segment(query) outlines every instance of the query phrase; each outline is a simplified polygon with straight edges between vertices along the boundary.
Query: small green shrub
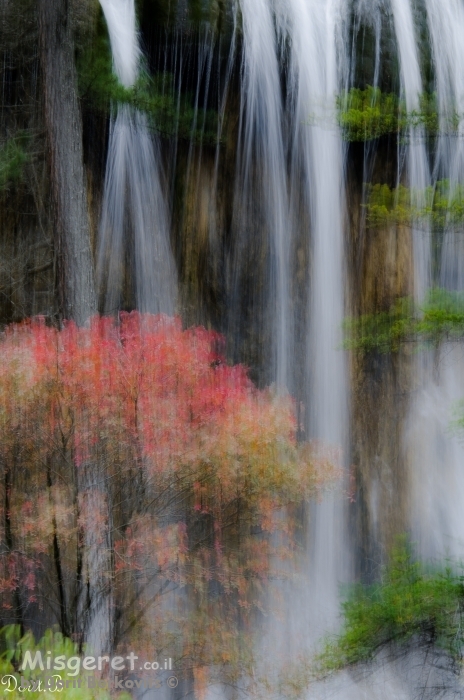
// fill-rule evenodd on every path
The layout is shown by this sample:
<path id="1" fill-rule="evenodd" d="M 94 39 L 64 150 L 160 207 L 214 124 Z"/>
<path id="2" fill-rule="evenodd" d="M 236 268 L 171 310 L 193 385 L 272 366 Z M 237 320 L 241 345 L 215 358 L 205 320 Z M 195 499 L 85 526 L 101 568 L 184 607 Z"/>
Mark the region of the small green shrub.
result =
<path id="1" fill-rule="evenodd" d="M 396 301 L 388 311 L 363 315 L 357 318 L 347 318 L 344 323 L 344 339 L 343 348 L 351 350 L 358 350 L 364 352 L 376 351 L 382 353 L 397 352 L 405 342 L 423 343 L 437 345 L 443 340 L 464 338 L 464 294 L 436 288 L 430 290 L 424 303 L 418 306 L 409 298 L 403 298 Z"/>
<path id="2" fill-rule="evenodd" d="M 363 205 L 366 210 L 368 227 L 376 228 L 388 225 L 412 225 L 414 221 L 427 221 L 435 231 L 439 232 L 460 225 L 464 222 L 464 185 L 451 186 L 449 180 L 442 180 L 422 191 L 412 190 L 402 185 L 392 189 L 385 184 L 366 185 L 367 193 L 367 203 Z"/>
<path id="3" fill-rule="evenodd" d="M 353 88 L 346 94 L 338 97 L 339 119 L 340 125 L 343 130 L 345 139 L 349 141 L 366 141 L 399 131 L 399 102 L 396 95 L 382 93 L 380 89 L 369 86 L 366 90 Z"/>
<path id="4" fill-rule="evenodd" d="M 344 320 L 344 348 L 350 350 L 360 350 L 364 352 L 375 351 L 382 353 L 396 352 L 407 337 L 414 334 L 415 328 L 414 308 L 412 302 L 409 298 L 403 298 L 396 301 L 389 311 L 372 314 L 366 314 L 355 319 L 349 318 Z"/>
<path id="5" fill-rule="evenodd" d="M 461 660 L 461 649 L 464 642 L 463 616 L 464 606 L 464 577 L 453 572 L 451 567 L 429 571 L 422 565 L 414 560 L 406 540 L 402 538 L 393 550 L 389 566 L 384 569 L 381 581 L 373 586 L 357 586 L 343 605 L 344 624 L 340 636 L 327 642 L 319 660 L 321 671 L 335 670 L 357 663 L 371 661 L 381 648 L 388 646 L 403 646 L 413 643 L 434 646 L 442 650 L 456 661 Z"/>
<path id="6" fill-rule="evenodd" d="M 409 138 L 407 132 L 409 127 L 417 128 L 422 127 L 429 138 L 436 135 L 440 129 L 453 133 L 458 129 L 460 119 L 456 111 L 450 111 L 445 123 L 440 124 L 436 94 L 432 93 L 423 93 L 420 97 L 420 109 L 408 113 L 404 100 L 400 100 L 395 93 L 384 93 L 378 88 L 369 86 L 365 89 L 353 88 L 338 97 L 339 122 L 344 134 L 344 138 L 348 141 L 360 142 L 374 139 L 391 134 L 401 134 L 402 140 Z"/>

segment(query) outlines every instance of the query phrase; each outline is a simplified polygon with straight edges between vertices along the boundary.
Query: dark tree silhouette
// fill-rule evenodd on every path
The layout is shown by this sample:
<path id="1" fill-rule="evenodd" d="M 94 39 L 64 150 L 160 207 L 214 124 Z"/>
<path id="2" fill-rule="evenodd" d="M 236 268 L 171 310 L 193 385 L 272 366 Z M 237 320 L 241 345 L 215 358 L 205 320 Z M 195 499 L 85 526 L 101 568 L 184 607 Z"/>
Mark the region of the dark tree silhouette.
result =
<path id="1" fill-rule="evenodd" d="M 77 90 L 77 76 L 75 64 L 70 0 L 38 0 L 39 42 L 45 101 L 45 115 L 51 183 L 53 198 L 53 212 L 57 251 L 61 310 L 65 317 L 73 319 L 81 326 L 96 310 L 96 300 L 83 160 L 82 125 Z"/>

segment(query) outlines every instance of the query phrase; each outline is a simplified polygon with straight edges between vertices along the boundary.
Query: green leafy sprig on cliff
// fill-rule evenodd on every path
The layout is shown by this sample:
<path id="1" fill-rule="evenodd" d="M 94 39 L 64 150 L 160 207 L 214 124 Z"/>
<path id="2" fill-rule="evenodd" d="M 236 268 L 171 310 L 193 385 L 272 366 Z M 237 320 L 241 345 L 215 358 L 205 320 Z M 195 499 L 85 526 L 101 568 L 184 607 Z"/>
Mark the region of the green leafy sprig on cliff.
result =
<path id="1" fill-rule="evenodd" d="M 380 89 L 369 86 L 364 90 L 353 88 L 347 93 L 338 98 L 339 119 L 346 141 L 365 141 L 399 131 L 399 100 L 395 94 L 383 94 Z"/>
<path id="2" fill-rule="evenodd" d="M 402 133 L 404 139 L 405 133 L 410 126 L 418 128 L 422 126 L 427 136 L 436 135 L 439 129 L 439 118 L 436 98 L 435 94 L 423 93 L 420 97 L 420 109 L 408 113 L 404 101 L 399 99 L 395 93 L 384 93 L 378 88 L 369 86 L 365 89 L 352 88 L 346 93 L 338 97 L 339 122 L 344 134 L 344 138 L 348 141 L 360 142 L 374 139 L 391 134 Z M 455 131 L 459 123 L 459 116 L 453 112 L 449 118 L 448 131 Z"/>
<path id="3" fill-rule="evenodd" d="M 396 301 L 388 311 L 372 314 L 366 314 L 354 319 L 349 317 L 344 323 L 344 349 L 366 352 L 375 351 L 382 353 L 396 352 L 406 342 L 424 343 L 436 345 L 443 340 L 451 340 L 464 338 L 464 294 L 436 288 L 430 291 L 424 304 L 417 306 L 411 298 L 403 298 Z"/>
<path id="4" fill-rule="evenodd" d="M 441 649 L 455 661 L 461 660 L 461 650 L 464 643 L 464 577 L 447 567 L 430 571 L 418 562 L 414 561 L 411 550 L 403 537 L 392 552 L 390 564 L 385 568 L 380 582 L 371 586 L 357 586 L 343 605 L 344 624 L 340 636 L 327 642 L 323 653 L 319 659 L 321 672 L 333 671 L 351 665 L 372 660 L 381 649 L 388 646 L 399 648 L 411 642 Z"/>
<path id="5" fill-rule="evenodd" d="M 462 224 L 464 220 L 464 185 L 451 186 L 449 180 L 441 180 L 436 183 L 434 187 L 430 186 L 424 190 L 418 191 L 412 190 L 402 185 L 392 189 L 385 184 L 367 185 L 367 203 L 363 205 L 366 210 L 368 225 L 373 228 L 388 225 L 408 225 L 421 220 L 425 221 L 437 231 L 441 231 Z"/>

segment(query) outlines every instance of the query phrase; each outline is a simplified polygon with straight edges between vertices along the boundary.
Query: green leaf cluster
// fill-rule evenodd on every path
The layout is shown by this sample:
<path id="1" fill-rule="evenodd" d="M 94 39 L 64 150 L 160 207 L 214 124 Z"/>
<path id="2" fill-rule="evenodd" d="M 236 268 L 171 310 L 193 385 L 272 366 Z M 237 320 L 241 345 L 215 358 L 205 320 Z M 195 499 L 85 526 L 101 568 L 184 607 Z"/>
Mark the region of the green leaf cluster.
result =
<path id="1" fill-rule="evenodd" d="M 414 333 L 414 306 L 410 298 L 403 298 L 396 301 L 394 305 L 387 311 L 373 314 L 366 314 L 355 319 L 349 318 L 344 320 L 344 348 L 350 350 L 360 350 L 367 352 L 376 350 L 381 353 L 388 353 L 397 351 L 405 338 Z"/>
<path id="2" fill-rule="evenodd" d="M 366 185 L 367 195 L 367 203 L 362 206 L 366 209 L 367 217 L 367 222 L 370 227 L 378 227 L 386 225 L 401 224 L 410 224 L 412 216 L 411 193 L 409 189 L 401 185 L 393 189 L 384 184 Z"/>
<path id="3" fill-rule="evenodd" d="M 26 139 L 25 135 L 21 135 L 16 138 L 8 139 L 5 144 L 0 146 L 0 192 L 8 189 L 10 185 L 15 184 L 21 181 L 24 173 L 24 167 L 28 159 L 28 155 L 26 149 Z"/>
<path id="4" fill-rule="evenodd" d="M 442 230 L 446 228 L 461 225 L 464 221 L 464 185 L 458 184 L 451 187 L 449 180 L 438 181 L 435 188 L 429 188 L 426 193 L 427 208 L 426 215 L 431 216 L 434 227 Z"/>
<path id="5" fill-rule="evenodd" d="M 404 342 L 424 343 L 436 345 L 443 340 L 459 339 L 464 337 L 464 294 L 437 288 L 430 290 L 424 303 L 417 306 L 411 298 L 403 298 L 396 301 L 388 311 L 363 315 L 355 319 L 349 318 L 344 321 L 344 349 L 366 352 L 376 351 L 382 353 L 396 352 Z"/>
<path id="6" fill-rule="evenodd" d="M 413 559 L 411 550 L 405 538 L 401 538 L 393 550 L 390 564 L 385 568 L 380 582 L 370 586 L 359 585 L 352 590 L 348 599 L 343 605 L 344 624 L 340 636 L 326 642 L 324 650 L 318 660 L 322 671 L 336 670 L 357 663 L 371 661 L 383 647 L 398 647 L 413 643 L 425 644 L 442 649 L 454 660 L 460 660 L 464 640 L 463 615 L 464 607 L 464 577 L 453 572 L 451 568 L 428 570 Z"/>
<path id="7" fill-rule="evenodd" d="M 397 96 L 391 93 L 383 94 L 380 89 L 369 86 L 364 90 L 353 88 L 347 93 L 338 97 L 339 122 L 344 134 L 345 139 L 349 141 L 365 141 L 377 138 L 381 136 L 399 131 L 399 101 Z"/>
<path id="8" fill-rule="evenodd" d="M 450 292 L 441 288 L 436 288 L 429 292 L 426 303 L 420 309 L 422 312 L 416 321 L 416 332 L 419 338 L 436 343 L 444 339 L 454 339 L 464 337 L 464 294 L 461 292 Z"/>
<path id="9" fill-rule="evenodd" d="M 378 88 L 369 86 L 365 89 L 353 88 L 338 97 L 337 103 L 339 115 L 339 123 L 343 131 L 344 137 L 347 141 L 360 142 L 374 139 L 391 134 L 401 133 L 403 139 L 407 137 L 407 131 L 410 127 L 417 128 L 422 127 L 428 137 L 438 134 L 440 126 L 436 93 L 423 93 L 420 97 L 420 109 L 411 112 L 407 111 L 406 103 L 393 93 L 384 93 Z M 447 116 L 446 123 L 441 125 L 441 129 L 454 133 L 458 128 L 460 119 L 458 113 L 452 110 Z"/>
<path id="10" fill-rule="evenodd" d="M 448 180 L 442 180 L 424 190 L 414 190 L 401 185 L 391 189 L 386 184 L 366 185 L 367 193 L 367 203 L 362 206 L 366 209 L 368 225 L 373 228 L 389 225 L 410 225 L 414 222 L 423 221 L 429 223 L 435 231 L 442 231 L 460 225 L 464 222 L 464 186 L 460 184 L 452 186 Z"/>

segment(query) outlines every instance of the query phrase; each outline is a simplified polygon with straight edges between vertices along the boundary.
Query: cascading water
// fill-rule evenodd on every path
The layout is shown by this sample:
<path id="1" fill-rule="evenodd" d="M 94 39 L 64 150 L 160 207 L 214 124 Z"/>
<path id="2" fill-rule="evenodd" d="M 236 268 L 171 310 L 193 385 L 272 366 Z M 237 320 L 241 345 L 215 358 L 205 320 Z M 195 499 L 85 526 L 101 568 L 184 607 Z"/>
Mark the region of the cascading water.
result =
<path id="1" fill-rule="evenodd" d="M 449 0 L 445 4 L 432 0 L 426 0 L 428 24 L 435 75 L 435 84 L 438 102 L 440 129 L 436 153 L 435 175 L 439 178 L 449 177 L 454 185 L 464 178 L 464 144 L 463 140 L 464 88 L 464 76 L 462 69 L 464 62 L 464 46 L 462 40 L 464 28 L 464 8 L 460 0 Z M 452 125 L 456 116 L 458 116 L 457 128 Z"/>
<path id="2" fill-rule="evenodd" d="M 114 70 L 122 85 L 129 89 L 135 83 L 138 74 L 141 55 L 136 28 L 135 3 L 131 0 L 100 0 L 100 4 L 104 13 L 109 33 L 113 58 Z"/>
<path id="3" fill-rule="evenodd" d="M 231 278 L 232 298 L 236 295 L 239 282 L 241 258 L 246 252 L 246 242 L 252 239 L 253 233 L 249 226 L 263 226 L 270 248 L 269 301 L 261 300 L 262 307 L 268 305 L 273 319 L 272 360 L 274 377 L 280 390 L 287 388 L 290 336 L 291 326 L 290 319 L 291 309 L 289 297 L 289 250 L 291 240 L 286 179 L 286 168 L 282 132 L 282 108 L 280 75 L 277 57 L 272 7 L 267 0 L 240 0 L 243 29 L 243 79 L 240 134 L 235 193 L 236 210 L 234 227 L 237 232 L 238 240 L 231 266 Z"/>
<path id="4" fill-rule="evenodd" d="M 158 145 L 150 136 L 146 116 L 126 105 L 118 106 L 116 118 L 111 123 L 98 249 L 98 280 L 106 312 L 113 312 L 120 309 L 126 248 L 130 248 L 134 275 L 132 284 L 137 308 L 143 312 L 173 314 L 175 301 L 175 274 L 169 246 L 168 216 L 161 185 Z M 111 536 L 111 508 L 107 486 L 100 477 L 97 467 L 91 465 L 82 470 L 80 476 L 84 507 L 87 502 L 93 504 L 93 513 L 99 513 L 94 526 L 87 529 L 87 541 L 88 556 L 83 568 L 90 586 L 79 603 L 82 616 L 86 620 L 85 643 L 97 654 L 111 650 L 113 636 L 113 604 L 110 585 L 106 578 L 112 566 L 108 560 Z M 106 18 L 111 41 L 114 69 L 121 83 L 127 88 L 133 87 L 138 75 L 140 56 L 136 29 L 134 0 L 102 0 L 101 4 Z"/>
<path id="5" fill-rule="evenodd" d="M 423 90 L 412 9 L 409 0 L 391 0 L 400 64 L 401 82 L 408 114 L 420 112 L 420 97 Z M 408 131 L 409 143 L 407 149 L 408 182 L 411 192 L 411 205 L 414 210 L 421 212 L 425 209 L 425 197 L 426 189 L 430 184 L 429 170 L 425 145 L 425 132 L 423 127 L 410 124 Z M 413 243 L 414 274 L 415 296 L 418 301 L 422 300 L 431 283 L 431 247 L 429 222 L 424 216 L 414 220 L 412 233 Z"/>
<path id="6" fill-rule="evenodd" d="M 353 27 L 350 53 L 345 55 L 342 61 L 343 87 L 347 95 L 350 88 L 356 84 L 357 54 L 357 40 L 361 31 L 363 36 L 363 45 L 367 26 L 374 35 L 375 47 L 375 60 L 372 78 L 372 86 L 376 92 L 379 88 L 379 84 L 381 61 L 382 12 L 383 0 L 356 0 L 353 4 Z M 362 181 L 363 185 L 362 200 L 365 205 L 368 198 L 369 186 L 373 179 L 373 171 L 376 155 L 376 143 L 368 139 L 363 146 L 363 174 Z M 361 214 L 359 229 L 358 261 L 357 266 L 359 267 L 360 260 L 359 255 L 362 250 L 366 232 L 366 209 L 364 205 Z M 346 21 L 345 33 L 350 24 Z M 373 95 L 372 102 L 373 107 L 375 99 Z M 349 41 L 345 40 L 347 45 Z"/>
<path id="7" fill-rule="evenodd" d="M 345 62 L 345 90 L 355 83 L 355 75 L 357 66 L 356 43 L 357 38 L 363 23 L 372 29 L 375 39 L 375 59 L 374 70 L 372 78 L 372 85 L 375 89 L 379 87 L 379 81 L 381 58 L 382 12 L 383 0 L 354 0 L 353 5 L 353 34 L 350 59 L 346 55 Z"/>
<path id="8" fill-rule="evenodd" d="M 462 515 L 462 506 L 464 495 L 464 451 L 462 442 L 449 430 L 457 400 L 462 400 L 464 381 L 464 356 L 461 344 L 454 342 L 444 342 L 427 357 L 427 373 L 415 399 L 415 412 L 409 423 L 410 450 L 413 462 L 412 475 L 413 522 L 414 534 L 420 544 L 420 551 L 424 557 L 442 556 L 446 553 L 461 559 L 464 553 L 464 519 Z M 440 129 L 437 140 L 436 159 L 434 171 L 435 178 L 448 180 L 451 200 L 456 187 L 464 182 L 464 48 L 462 40 L 464 29 L 464 7 L 461 2 L 450 1 L 445 3 L 434 0 L 426 0 L 428 27 L 431 39 Z M 441 247 L 440 264 L 437 276 L 439 285 L 450 291 L 464 291 L 464 254 L 462 229 L 449 222 L 445 230 Z M 458 125 L 452 124 L 457 117 Z"/>
<path id="9" fill-rule="evenodd" d="M 464 182 L 464 75 L 463 71 L 464 61 L 464 47 L 462 39 L 464 28 L 464 5 L 457 0 L 451 0 L 446 3 L 440 3 L 433 0 L 427 0 L 428 23 L 435 69 L 435 79 L 438 104 L 440 130 L 438 137 L 435 168 L 436 178 L 449 180 L 450 199 L 456 187 Z M 445 233 L 441 258 L 440 284 L 446 289 L 464 290 L 464 237 L 451 226 Z"/>
<path id="10" fill-rule="evenodd" d="M 169 239 L 169 218 L 163 190 L 158 141 L 149 131 L 147 117 L 128 105 L 119 105 L 111 124 L 98 247 L 97 277 L 106 312 L 113 312 L 120 308 L 124 283 L 124 268 L 128 261 L 134 276 L 127 281 L 138 309 L 144 312 L 173 314 L 176 300 L 176 277 Z M 139 73 L 141 53 L 137 36 L 134 0 L 100 0 L 107 23 L 112 49 L 114 70 L 122 85 L 129 89 L 135 84 Z"/>
<path id="11" fill-rule="evenodd" d="M 243 302 L 242 269 L 250 261 L 246 257 L 260 233 L 268 266 L 266 291 L 259 289 L 256 310 L 271 315 L 272 375 L 280 391 L 292 387 L 291 355 L 294 344 L 292 258 L 297 239 L 307 245 L 308 291 L 304 322 L 306 351 L 306 430 L 310 437 L 348 450 L 348 396 L 346 358 L 339 348 L 347 294 L 344 247 L 345 210 L 344 151 L 336 111 L 336 96 L 354 83 L 356 52 L 346 27 L 348 10 L 343 0 L 239 0 L 242 36 L 241 90 L 230 253 L 228 261 L 228 294 L 238 316 Z M 99 249 L 99 271 L 107 311 L 120 306 L 126 254 L 132 256 L 136 305 L 142 310 L 172 313 L 175 303 L 175 272 L 169 247 L 168 222 L 156 140 L 149 135 L 146 117 L 126 106 L 120 106 L 111 127 Z M 451 405 L 460 395 L 457 377 L 464 377 L 464 359 L 460 350 L 446 345 L 432 359 L 416 360 L 415 376 L 419 388 L 410 406 L 405 442 L 413 454 L 411 488 L 413 530 L 425 556 L 459 551 L 459 540 L 464 541 L 464 521 L 460 514 L 464 486 L 459 467 L 464 458 L 462 447 L 447 434 Z M 263 644 L 264 652 L 283 651 L 287 656 L 313 650 L 323 634 L 336 629 L 339 606 L 338 586 L 350 577 L 345 506 L 347 497 L 334 493 L 319 504 L 311 504 L 307 583 L 292 585 L 286 622 L 270 623 Z M 464 30 L 464 9 L 458 1 L 426 0 L 441 123 L 434 177 L 449 178 L 452 186 L 463 181 L 463 139 L 452 142 L 448 129 L 451 102 L 455 111 L 464 112 L 464 54 L 459 37 Z M 373 27 L 375 42 L 374 87 L 380 84 L 382 24 L 387 14 L 394 30 L 400 68 L 401 95 L 408 113 L 419 111 L 422 79 L 413 6 L 411 0 L 357 0 L 352 8 L 358 30 L 363 21 Z M 123 85 L 131 87 L 137 78 L 140 59 L 133 0 L 101 0 L 110 33 L 115 71 Z M 317 685 L 309 697 L 367 698 L 412 697 L 407 662 L 397 679 L 395 667 L 376 668 L 369 680 L 356 681 L 343 673 L 333 685 Z M 406 129 L 407 145 L 399 145 L 398 181 L 410 186 L 412 209 L 422 212 L 431 180 L 423 128 L 413 124 Z M 195 179 L 194 194 L 198 195 L 203 146 L 192 140 L 199 118 L 199 100 L 207 104 L 214 59 L 214 36 L 203 27 L 198 51 L 192 135 L 188 148 L 186 180 Z M 431 229 L 428 217 L 416 217 L 412 225 L 415 300 L 422 301 L 432 281 Z M 449 230 L 442 249 L 441 280 L 445 287 L 464 290 L 461 239 Z M 221 150 L 220 137 L 226 104 L 226 97 L 220 103 L 211 205 L 214 209 Z M 224 96 L 231 80 L 236 48 L 234 31 L 224 83 Z M 178 123 L 183 68 L 178 73 Z M 186 60 L 180 37 L 179 64 Z M 371 172 L 365 150 L 364 173 Z M 216 240 L 215 230 L 208 228 L 209 235 Z M 174 166 L 177 156 L 177 141 L 175 136 Z"/>
<path id="12" fill-rule="evenodd" d="M 287 0 L 278 7 L 281 36 L 289 40 L 289 99 L 293 122 L 291 141 L 291 188 L 294 202 L 300 182 L 306 183 L 301 192 L 302 207 L 308 212 L 311 268 L 310 273 L 310 303 L 307 338 L 308 416 L 310 436 L 343 449 L 347 447 L 347 393 L 345 359 L 339 348 L 341 341 L 340 329 L 344 314 L 345 276 L 343 261 L 344 194 L 343 189 L 343 158 L 341 138 L 337 124 L 335 99 L 339 91 L 338 53 L 340 49 L 343 4 L 336 0 Z M 309 559 L 309 588 L 304 607 L 308 634 L 313 643 L 334 626 L 338 615 L 338 585 L 346 576 L 344 561 L 347 544 L 344 540 L 343 513 L 343 497 L 332 494 L 320 505 L 313 504 L 311 529 L 315 533 Z"/>
<path id="13" fill-rule="evenodd" d="M 277 235 L 276 251 L 281 251 L 281 278 L 285 281 L 292 248 L 298 235 L 307 248 L 310 309 L 305 320 L 306 330 L 307 424 L 305 428 L 313 438 L 343 449 L 347 446 L 347 391 L 345 357 L 339 349 L 346 291 L 343 258 L 344 199 L 343 188 L 343 151 L 336 115 L 336 98 L 339 88 L 338 53 L 343 17 L 342 4 L 332 0 L 283 0 L 274 8 L 266 3 L 245 1 L 241 5 L 244 18 L 245 49 L 244 54 L 248 110 L 253 106 L 251 126 L 249 111 L 245 116 L 244 162 L 248 164 L 256 157 L 263 159 L 268 194 L 265 200 L 276 223 L 281 222 L 288 206 L 287 224 Z M 285 621 L 271 618 L 259 645 L 263 658 L 278 658 L 287 663 L 300 654 L 313 652 L 323 634 L 336 629 L 339 610 L 339 583 L 347 578 L 344 495 L 332 493 L 320 504 L 312 503 L 310 509 L 310 540 L 304 566 L 295 572 L 296 579 L 276 585 L 276 599 L 289 601 L 282 612 Z M 287 120 L 293 126 L 287 141 L 283 141 L 281 124 L 280 83 L 278 75 L 276 37 L 272 21 L 274 10 L 277 32 L 277 45 L 288 55 Z M 284 145 L 287 149 L 290 169 L 288 205 L 285 196 Z M 276 292 L 282 294 L 281 313 L 288 304 L 287 294 L 278 284 Z M 292 330 L 278 323 L 276 327 L 278 349 L 280 333 Z M 275 563 L 277 579 L 283 562 Z"/>

